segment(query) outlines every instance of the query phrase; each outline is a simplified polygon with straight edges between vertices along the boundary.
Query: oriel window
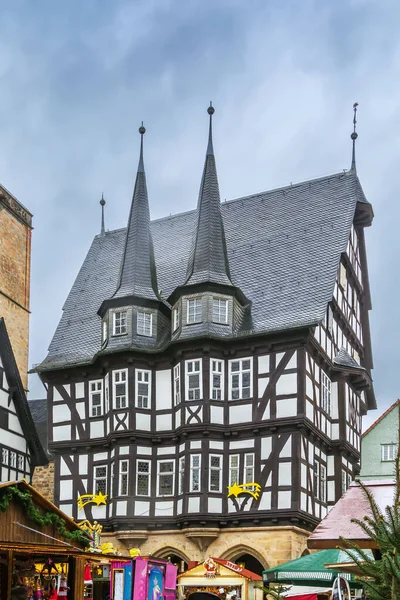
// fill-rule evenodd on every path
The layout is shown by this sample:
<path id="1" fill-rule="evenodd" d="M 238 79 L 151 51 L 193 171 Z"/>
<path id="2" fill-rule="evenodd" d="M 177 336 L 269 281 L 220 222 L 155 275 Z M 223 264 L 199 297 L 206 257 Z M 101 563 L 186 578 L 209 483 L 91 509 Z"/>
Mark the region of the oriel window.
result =
<path id="1" fill-rule="evenodd" d="M 113 335 L 115 336 L 119 335 L 123 335 L 127 333 L 127 312 L 125 311 L 118 311 L 113 313 Z"/>

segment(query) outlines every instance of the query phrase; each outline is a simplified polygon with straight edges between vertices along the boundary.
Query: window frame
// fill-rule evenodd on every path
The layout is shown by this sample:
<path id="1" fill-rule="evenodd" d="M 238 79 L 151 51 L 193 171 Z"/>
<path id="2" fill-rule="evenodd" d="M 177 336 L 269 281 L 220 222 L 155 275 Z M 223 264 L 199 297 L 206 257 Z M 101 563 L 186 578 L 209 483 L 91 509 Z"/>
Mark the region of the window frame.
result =
<path id="1" fill-rule="evenodd" d="M 93 468 L 93 493 L 96 494 L 100 491 L 99 490 L 97 483 L 99 481 L 103 481 L 105 482 L 104 491 L 100 490 L 104 495 L 108 495 L 108 465 L 106 464 L 100 464 L 98 465 L 94 465 Z M 96 473 L 98 468 L 104 468 L 105 470 L 105 475 L 100 477 L 98 477 Z"/>
<path id="2" fill-rule="evenodd" d="M 331 380 L 325 372 L 321 368 L 320 404 L 321 407 L 327 415 L 331 416 L 331 402 L 332 384 Z"/>
<path id="3" fill-rule="evenodd" d="M 113 398 L 112 396 L 113 408 L 115 410 L 127 410 L 129 405 L 128 390 L 128 369 L 117 369 L 112 372 L 112 384 Z M 121 384 L 121 383 L 125 383 L 125 405 L 123 406 L 117 407 L 116 400 L 117 402 L 116 385 Z M 125 380 L 116 382 L 116 376 L 123 373 L 125 374 Z"/>
<path id="4" fill-rule="evenodd" d="M 174 497 L 175 487 L 175 459 L 162 459 L 157 461 L 157 478 L 156 476 L 157 483 L 156 487 L 157 491 L 157 497 L 161 498 L 170 497 Z M 160 489 L 160 476 L 167 476 L 172 478 L 171 493 L 165 494 L 161 494 Z M 168 463 L 172 464 L 172 471 L 162 473 L 160 470 L 160 465 Z"/>
<path id="5" fill-rule="evenodd" d="M 96 418 L 104 416 L 104 383 L 102 379 L 99 380 L 91 380 L 88 382 L 89 392 L 89 398 L 90 418 Z M 98 394 L 100 393 L 100 405 L 93 406 L 93 395 Z M 93 414 L 94 408 L 100 408 L 100 414 Z M 100 390 L 97 389 L 93 390 L 91 385 L 100 385 Z"/>
<path id="6" fill-rule="evenodd" d="M 239 484 L 240 478 L 240 454 L 230 454 L 229 457 L 229 485 L 231 486 L 235 484 L 235 483 Z M 237 466 L 232 466 L 232 459 L 233 459 L 236 458 L 237 460 Z M 236 475 L 235 480 L 233 480 L 232 475 L 232 471 L 236 471 Z"/>
<path id="7" fill-rule="evenodd" d="M 144 458 L 136 458 L 136 466 L 135 489 L 135 496 L 140 497 L 150 497 L 151 493 L 151 460 Z M 147 485 L 148 491 L 146 494 L 142 493 L 139 493 L 138 484 L 139 475 L 147 477 Z M 139 471 L 139 463 L 146 463 L 148 466 L 148 472 Z"/>
<path id="8" fill-rule="evenodd" d="M 128 331 L 127 315 L 127 311 L 125 310 L 122 310 L 118 311 L 114 311 L 112 314 L 112 327 L 113 337 L 121 336 L 123 335 L 127 335 Z M 119 320 L 120 321 L 124 321 L 124 325 L 118 324 L 120 325 L 117 325 L 117 315 L 120 315 Z M 119 330 L 120 329 L 119 333 L 116 331 L 118 326 Z M 122 318 L 121 315 L 126 315 Z M 122 327 L 124 327 L 124 330 L 122 331 Z"/>
<path id="9" fill-rule="evenodd" d="M 178 471 L 178 495 L 182 495 L 184 494 L 185 486 L 185 456 L 181 456 L 180 458 L 179 456 Z"/>
<path id="10" fill-rule="evenodd" d="M 208 488 L 209 493 L 222 493 L 222 488 L 223 466 L 223 454 L 216 454 L 214 453 L 209 455 L 209 469 Z M 212 473 L 216 471 L 218 472 L 218 489 L 212 489 Z M 212 466 L 212 459 L 216 457 L 219 461 L 219 467 Z"/>
<path id="11" fill-rule="evenodd" d="M 227 325 L 229 322 L 229 300 L 225 298 L 213 297 L 212 300 L 212 322 L 218 324 Z M 224 312 L 224 320 L 221 320 L 220 315 L 221 317 L 221 303 L 224 303 L 225 307 Z M 215 310 L 215 303 L 218 303 L 218 311 Z M 215 318 L 217 313 L 218 318 Z"/>
<path id="12" fill-rule="evenodd" d="M 181 402 L 182 397 L 181 392 L 181 363 L 177 363 L 173 368 L 173 384 L 174 402 L 174 406 L 178 406 Z"/>
<path id="13" fill-rule="evenodd" d="M 105 344 L 108 339 L 108 323 L 107 319 L 103 319 L 102 324 L 102 344 Z"/>
<path id="14" fill-rule="evenodd" d="M 392 443 L 388 444 L 381 444 L 381 462 L 393 462 L 396 460 L 397 448 L 397 444 L 395 443 Z M 392 454 L 389 455 L 389 449 L 393 450 L 393 459 L 389 457 L 392 456 Z M 388 457 L 385 458 L 385 450 L 387 450 L 387 455 Z"/>
<path id="15" fill-rule="evenodd" d="M 202 358 L 198 358 L 191 360 L 185 360 L 185 401 L 199 401 L 203 399 L 203 383 L 202 379 L 203 375 L 202 370 Z M 190 376 L 198 374 L 199 378 L 199 386 L 195 388 L 189 388 L 189 380 Z M 199 398 L 189 398 L 189 392 L 192 390 L 199 390 Z M 193 364 L 199 362 L 199 370 L 189 371 L 189 364 L 195 365 Z"/>
<path id="16" fill-rule="evenodd" d="M 189 492 L 191 493 L 201 493 L 201 471 L 202 455 L 199 453 L 190 453 L 190 469 Z M 195 471 L 198 471 L 198 489 L 194 489 L 195 486 L 193 484 L 194 478 L 193 476 Z M 196 456 L 199 462 L 198 466 L 193 466 L 193 460 Z"/>
<path id="17" fill-rule="evenodd" d="M 151 404 L 152 380 L 151 382 L 152 377 L 152 373 L 150 370 L 142 369 L 135 369 L 135 407 L 139 409 L 146 410 L 151 410 Z M 148 397 L 147 395 L 148 405 L 146 406 L 139 406 L 139 384 L 146 384 L 148 387 Z M 139 381 L 139 375 L 144 375 L 142 374 L 148 375 L 148 381 Z"/>
<path id="18" fill-rule="evenodd" d="M 118 496 L 122 497 L 130 495 L 129 494 L 129 459 L 121 459 L 119 460 L 118 477 Z M 124 493 L 122 492 L 123 478 L 126 477 L 126 483 L 125 481 L 126 488 L 126 492 Z M 126 471 L 122 470 L 122 465 L 126 465 Z"/>
<path id="19" fill-rule="evenodd" d="M 229 394 L 228 398 L 230 401 L 249 400 L 253 397 L 253 362 L 252 357 L 245 357 L 243 358 L 235 359 L 231 359 L 227 362 L 229 362 L 228 380 L 229 384 Z M 249 373 L 249 386 L 243 386 L 243 376 L 245 373 Z M 233 388 L 233 377 L 239 374 L 239 388 Z M 239 371 L 232 371 L 232 367 L 234 363 L 239 363 Z M 239 389 L 239 398 L 233 398 L 233 393 L 234 389 Z M 243 397 L 243 389 L 249 388 L 249 397 Z M 250 364 L 249 369 L 244 369 L 242 364 L 248 360 Z"/>
<path id="20" fill-rule="evenodd" d="M 179 306 L 175 306 L 173 309 L 172 314 L 172 332 L 174 333 L 179 327 L 180 313 Z"/>
<path id="21" fill-rule="evenodd" d="M 189 325 L 203 322 L 203 303 L 201 297 L 196 297 L 194 298 L 188 298 L 186 301 L 186 323 Z M 190 308 L 193 302 L 194 303 L 193 320 L 189 318 L 191 313 Z M 199 318 L 196 316 L 198 312 L 196 308 L 198 306 L 200 307 L 200 311 Z"/>
<path id="22" fill-rule="evenodd" d="M 244 454 L 243 471 L 243 482 L 244 484 L 253 483 L 255 482 L 255 453 L 253 452 L 248 452 Z M 246 472 L 247 468 L 252 470 L 252 476 L 248 482 Z M 252 458 L 252 465 L 250 465 L 250 466 L 246 464 L 248 456 Z"/>
<path id="23" fill-rule="evenodd" d="M 224 401 L 224 360 L 212 358 L 210 358 L 210 400 L 217 401 Z M 220 387 L 218 388 L 214 387 L 214 376 L 220 376 Z M 214 390 L 218 391 L 219 389 L 221 397 L 219 398 L 214 398 Z M 222 370 L 218 371 L 214 369 L 214 363 L 219 364 Z"/>
<path id="24" fill-rule="evenodd" d="M 145 310 L 139 310 L 138 308 L 136 315 L 136 334 L 145 337 L 153 337 L 153 313 Z M 147 330 L 146 318 L 150 318 L 149 329 Z M 142 318 L 143 315 L 143 323 L 139 325 L 139 314 Z M 143 325 L 142 331 L 139 330 L 142 325 Z"/>

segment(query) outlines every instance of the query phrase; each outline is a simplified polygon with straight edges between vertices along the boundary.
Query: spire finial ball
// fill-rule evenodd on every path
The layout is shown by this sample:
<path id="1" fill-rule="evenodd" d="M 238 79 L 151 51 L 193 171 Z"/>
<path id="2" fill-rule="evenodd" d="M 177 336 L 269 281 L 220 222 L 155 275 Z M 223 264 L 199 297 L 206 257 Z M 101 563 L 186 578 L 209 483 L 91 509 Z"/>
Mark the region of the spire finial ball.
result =
<path id="1" fill-rule="evenodd" d="M 213 107 L 211 102 L 210 101 L 210 105 L 207 110 L 208 114 L 211 116 L 213 115 L 215 111 L 214 107 Z"/>
<path id="2" fill-rule="evenodd" d="M 145 127 L 143 125 L 143 120 L 142 123 L 140 127 L 139 128 L 139 133 L 142 135 L 144 135 L 146 131 Z"/>
<path id="3" fill-rule="evenodd" d="M 354 140 L 356 140 L 358 138 L 358 134 L 355 132 L 354 131 L 351 135 L 351 139 Z"/>
<path id="4" fill-rule="evenodd" d="M 103 206 L 107 203 L 106 202 L 104 199 L 103 193 L 100 201 L 100 205 Z"/>

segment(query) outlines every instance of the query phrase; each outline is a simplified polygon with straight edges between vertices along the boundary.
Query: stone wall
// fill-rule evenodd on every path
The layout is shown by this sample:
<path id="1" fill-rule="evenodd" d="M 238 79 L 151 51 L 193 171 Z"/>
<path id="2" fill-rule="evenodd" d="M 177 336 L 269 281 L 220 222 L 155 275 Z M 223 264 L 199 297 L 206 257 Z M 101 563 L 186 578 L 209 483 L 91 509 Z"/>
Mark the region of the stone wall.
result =
<path id="1" fill-rule="evenodd" d="M 35 468 L 31 484 L 46 498 L 52 502 L 54 502 L 54 461 L 50 461 L 48 466 L 39 466 Z"/>
<path id="2" fill-rule="evenodd" d="M 31 228 L 20 215 L 13 211 L 18 204 L 15 200 L 9 205 L 0 190 L 0 317 L 4 317 L 8 333 L 24 387 L 27 388 L 28 355 L 29 325 L 30 283 L 31 239 Z"/>

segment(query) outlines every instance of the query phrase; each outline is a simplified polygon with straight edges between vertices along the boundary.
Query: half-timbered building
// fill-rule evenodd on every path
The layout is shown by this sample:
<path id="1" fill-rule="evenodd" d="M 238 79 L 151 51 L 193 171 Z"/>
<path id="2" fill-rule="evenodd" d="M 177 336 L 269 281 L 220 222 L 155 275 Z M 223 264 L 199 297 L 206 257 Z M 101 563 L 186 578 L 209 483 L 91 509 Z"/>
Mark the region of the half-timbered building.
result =
<path id="1" fill-rule="evenodd" d="M 31 415 L 23 386 L 11 345 L 4 319 L 0 317 L 0 483 L 25 479 L 30 482 L 35 467 L 47 465 L 48 461 L 40 441 Z"/>
<path id="2" fill-rule="evenodd" d="M 111 231 L 104 230 L 95 237 L 64 306 L 63 314 L 45 359 L 37 369 L 48 390 L 49 447 L 55 458 L 55 503 L 76 519 L 97 519 L 119 542 L 157 556 L 175 555 L 188 562 L 209 555 L 231 560 L 250 555 L 265 567 L 301 555 L 309 533 L 346 490 L 356 471 L 360 456 L 361 416 L 376 405 L 371 377 L 372 361 L 368 313 L 371 307 L 364 230 L 372 223 L 373 211 L 364 194 L 355 167 L 354 144 L 351 170 L 221 203 L 212 138 L 213 107 L 209 107 L 209 135 L 197 209 L 151 222 L 143 157 L 144 126 L 140 128 L 141 142 L 139 163 L 127 228 Z M 79 511 L 77 498 L 100 491 L 108 497 L 105 505 L 88 504 Z"/>

